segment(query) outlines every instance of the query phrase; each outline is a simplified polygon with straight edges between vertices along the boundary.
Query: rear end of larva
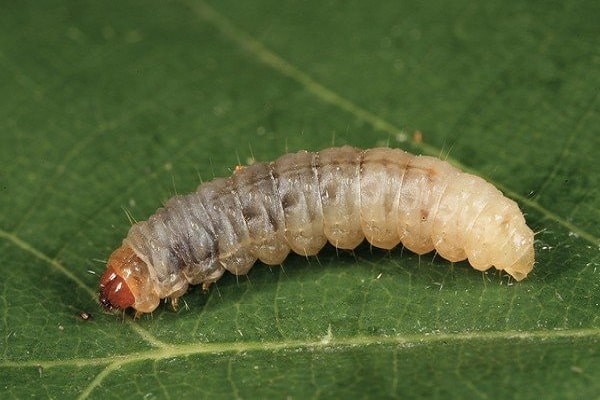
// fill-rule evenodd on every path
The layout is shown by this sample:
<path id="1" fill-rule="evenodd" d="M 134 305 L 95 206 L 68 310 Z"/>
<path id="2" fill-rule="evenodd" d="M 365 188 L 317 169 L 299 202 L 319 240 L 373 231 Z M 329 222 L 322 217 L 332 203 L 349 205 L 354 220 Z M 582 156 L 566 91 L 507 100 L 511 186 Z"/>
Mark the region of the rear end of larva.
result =
<path id="1" fill-rule="evenodd" d="M 380 148 L 365 150 L 342 147 L 327 149 L 316 153 L 304 152 L 287 154 L 272 163 L 260 163 L 240 168 L 228 179 L 219 178 L 201 185 L 195 193 L 172 198 L 150 218 L 133 226 L 123 244 L 111 257 L 101 283 L 101 303 L 108 308 L 134 308 L 139 312 L 152 312 L 163 298 L 176 299 L 185 293 L 189 285 L 202 284 L 206 287 L 220 278 L 226 270 L 236 274 L 246 274 L 257 259 L 269 265 L 281 264 L 290 251 L 309 256 L 316 254 L 328 241 L 338 248 L 353 249 L 366 238 L 374 247 L 390 249 L 400 244 L 420 255 L 434 250 L 450 261 L 468 260 L 474 268 L 483 271 L 493 266 L 521 280 L 531 271 L 534 262 L 533 235 L 516 203 L 483 179 L 460 171 L 446 162 L 433 157 L 415 156 L 398 149 Z"/>

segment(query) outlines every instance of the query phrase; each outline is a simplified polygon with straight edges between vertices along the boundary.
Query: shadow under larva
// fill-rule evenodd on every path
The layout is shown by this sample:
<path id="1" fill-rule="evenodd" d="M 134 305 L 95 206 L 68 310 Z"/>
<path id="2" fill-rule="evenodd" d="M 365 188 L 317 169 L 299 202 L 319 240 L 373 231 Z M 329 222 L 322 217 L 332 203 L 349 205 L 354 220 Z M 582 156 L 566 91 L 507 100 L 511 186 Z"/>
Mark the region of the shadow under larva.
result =
<path id="1" fill-rule="evenodd" d="M 450 261 L 468 260 L 475 269 L 483 271 L 491 267 L 505 271 L 517 280 L 523 280 L 532 269 L 534 261 L 533 234 L 517 204 L 481 178 L 461 171 L 442 160 L 426 156 L 416 156 L 399 149 L 379 148 L 363 150 L 346 146 L 329 148 L 318 152 L 301 152 L 285 154 L 275 161 L 237 168 L 232 176 L 201 184 L 195 193 L 175 196 L 146 221 L 134 224 L 120 247 L 112 253 L 100 282 L 100 302 L 107 309 L 134 308 L 138 314 L 152 312 L 163 298 L 169 298 L 175 304 L 191 285 L 201 284 L 206 289 L 227 271 L 239 275 L 246 274 L 258 259 L 268 265 L 280 265 L 290 251 L 307 256 L 315 255 L 328 242 L 340 249 L 354 249 L 365 239 L 377 248 L 390 249 L 401 243 L 416 254 L 425 254 L 435 249 L 439 255 Z"/>

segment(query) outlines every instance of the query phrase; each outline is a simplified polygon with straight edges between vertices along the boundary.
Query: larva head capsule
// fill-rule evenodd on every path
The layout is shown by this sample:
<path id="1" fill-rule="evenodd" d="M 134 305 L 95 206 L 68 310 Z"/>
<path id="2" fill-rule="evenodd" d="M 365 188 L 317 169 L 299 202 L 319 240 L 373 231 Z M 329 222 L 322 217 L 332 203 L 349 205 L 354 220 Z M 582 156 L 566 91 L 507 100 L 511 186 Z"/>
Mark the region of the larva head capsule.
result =
<path id="1" fill-rule="evenodd" d="M 130 246 L 123 245 L 112 253 L 107 264 L 107 268 L 100 281 L 100 286 L 99 301 L 106 310 L 124 309 L 132 307 L 139 313 L 147 313 L 153 311 L 158 305 L 160 300 L 158 295 L 154 292 L 152 283 L 147 264 L 137 256 Z"/>

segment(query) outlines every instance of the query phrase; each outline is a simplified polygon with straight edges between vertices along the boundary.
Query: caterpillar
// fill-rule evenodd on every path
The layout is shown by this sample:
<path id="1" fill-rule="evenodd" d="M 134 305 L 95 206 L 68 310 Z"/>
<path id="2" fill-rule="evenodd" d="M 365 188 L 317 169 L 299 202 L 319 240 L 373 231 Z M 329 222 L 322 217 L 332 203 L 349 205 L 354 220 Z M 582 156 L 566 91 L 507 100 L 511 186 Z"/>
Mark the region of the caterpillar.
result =
<path id="1" fill-rule="evenodd" d="M 107 310 L 134 308 L 137 314 L 153 312 L 162 299 L 170 299 L 174 306 L 190 285 L 202 284 L 205 290 L 227 271 L 239 275 L 246 274 L 257 260 L 269 265 L 281 264 L 290 251 L 307 256 L 315 255 L 328 242 L 339 249 L 353 249 L 365 239 L 377 248 L 391 249 L 400 244 L 419 255 L 434 251 L 451 262 L 467 259 L 473 268 L 483 271 L 493 267 L 505 271 L 519 282 L 533 269 L 534 260 L 533 233 L 516 203 L 482 178 L 463 172 L 444 161 L 434 157 L 413 155 L 400 149 L 378 148 L 363 150 L 346 146 L 329 148 L 318 152 L 303 151 L 285 154 L 275 161 L 237 168 L 231 177 L 215 179 L 200 185 L 195 193 L 175 196 L 146 221 L 135 223 L 119 248 L 112 253 L 100 282 L 99 302 Z"/>

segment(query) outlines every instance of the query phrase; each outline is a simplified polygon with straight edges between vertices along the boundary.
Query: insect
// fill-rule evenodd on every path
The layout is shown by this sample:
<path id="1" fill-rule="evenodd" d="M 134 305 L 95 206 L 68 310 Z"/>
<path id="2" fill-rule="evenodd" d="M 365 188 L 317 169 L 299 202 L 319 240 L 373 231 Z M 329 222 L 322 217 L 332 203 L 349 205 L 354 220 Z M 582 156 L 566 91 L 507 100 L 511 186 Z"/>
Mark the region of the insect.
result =
<path id="1" fill-rule="evenodd" d="M 454 262 L 467 259 L 474 269 L 483 271 L 493 266 L 520 281 L 532 270 L 534 262 L 533 234 L 516 203 L 482 178 L 462 172 L 445 161 L 430 156 L 416 156 L 399 149 L 381 148 L 364 150 L 347 147 L 330 148 L 314 153 L 304 151 L 286 154 L 275 161 L 237 168 L 230 178 L 219 178 L 200 185 L 195 193 L 173 197 L 148 220 L 134 224 L 120 247 L 112 253 L 100 282 L 100 303 L 108 310 L 134 308 L 137 314 L 152 312 L 163 298 L 169 298 L 174 306 L 190 285 L 202 284 L 205 290 L 227 271 L 237 275 L 246 274 L 257 260 L 270 265 L 281 264 L 290 251 L 307 256 L 315 255 L 328 241 L 337 248 L 353 249 L 365 239 L 375 247 L 390 249 L 400 244 L 419 255 L 436 250 L 443 258 Z"/>

